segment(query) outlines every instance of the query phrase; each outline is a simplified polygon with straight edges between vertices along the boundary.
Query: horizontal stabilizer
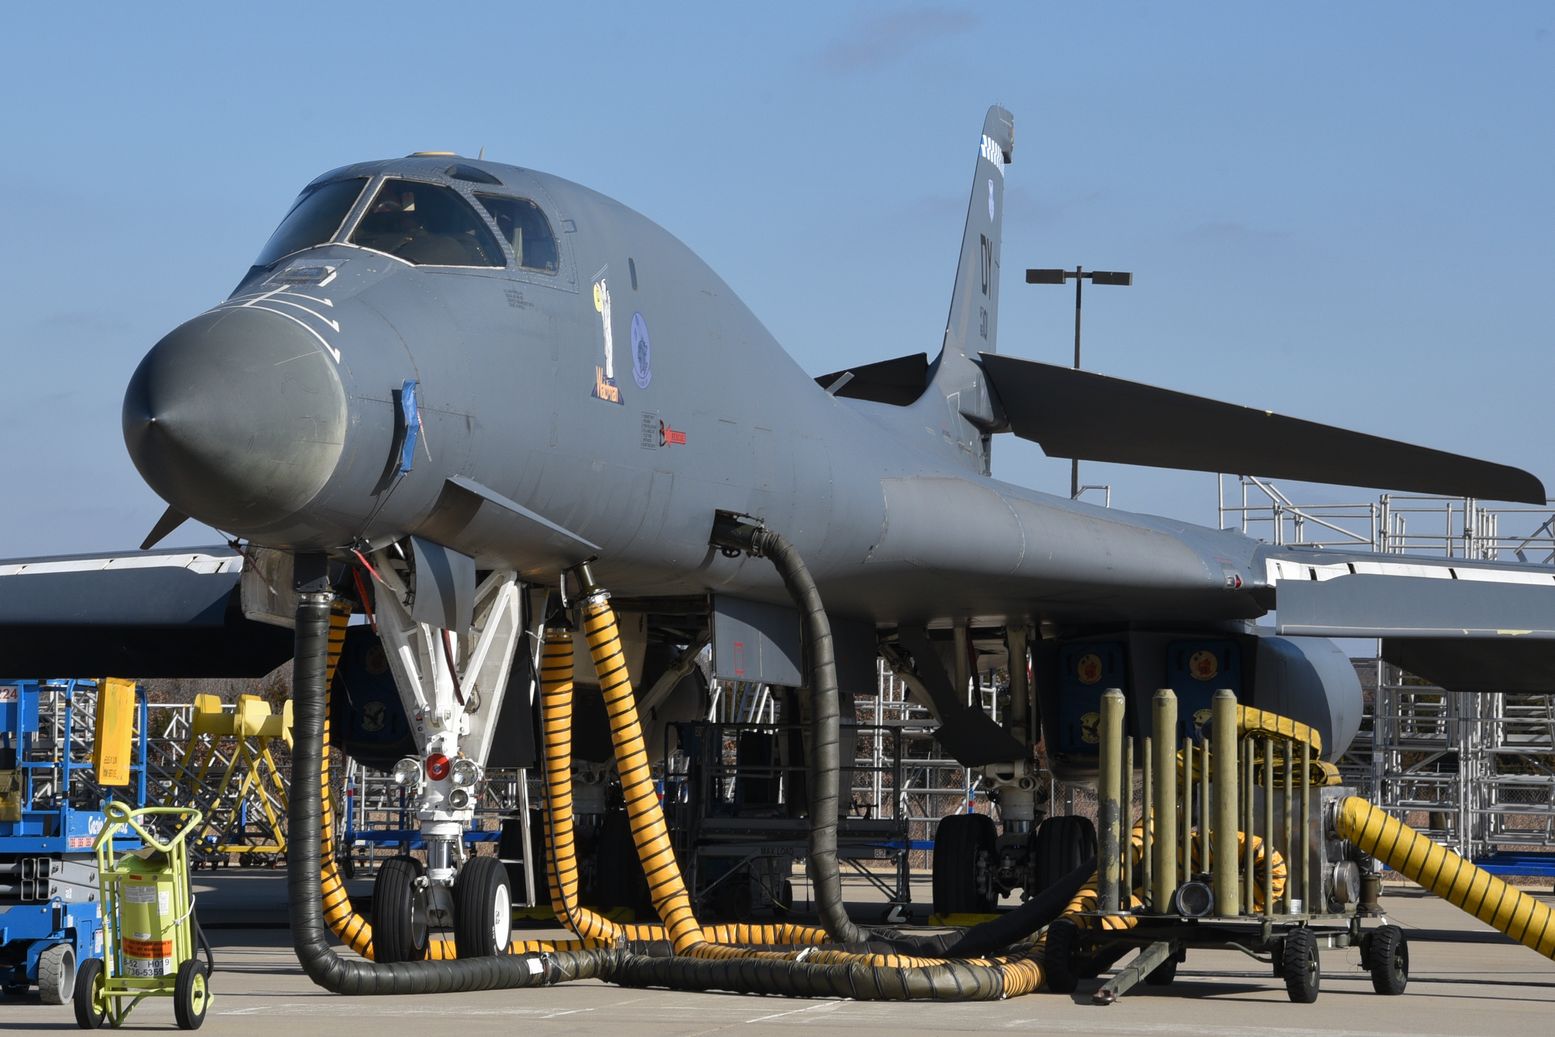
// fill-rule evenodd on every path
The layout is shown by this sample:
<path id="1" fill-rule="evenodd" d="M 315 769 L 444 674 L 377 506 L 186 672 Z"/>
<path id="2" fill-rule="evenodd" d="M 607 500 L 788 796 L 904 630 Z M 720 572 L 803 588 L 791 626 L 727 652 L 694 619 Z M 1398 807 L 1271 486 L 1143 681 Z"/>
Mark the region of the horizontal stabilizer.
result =
<path id="1" fill-rule="evenodd" d="M 1084 371 L 983 352 L 982 365 L 1015 435 L 1038 443 L 1049 456 L 1308 481 L 1541 504 L 1546 500 L 1543 485 L 1532 474 L 1515 468 Z"/>
<path id="2" fill-rule="evenodd" d="M 830 394 L 837 396 L 903 406 L 913 403 L 926 390 L 928 375 L 928 360 L 925 352 L 857 366 L 817 377 L 816 382 Z"/>
<path id="3" fill-rule="evenodd" d="M 1383 638 L 1382 658 L 1447 690 L 1459 692 L 1490 692 L 1514 694 L 1555 694 L 1555 642 L 1543 640 L 1464 638 Z"/>

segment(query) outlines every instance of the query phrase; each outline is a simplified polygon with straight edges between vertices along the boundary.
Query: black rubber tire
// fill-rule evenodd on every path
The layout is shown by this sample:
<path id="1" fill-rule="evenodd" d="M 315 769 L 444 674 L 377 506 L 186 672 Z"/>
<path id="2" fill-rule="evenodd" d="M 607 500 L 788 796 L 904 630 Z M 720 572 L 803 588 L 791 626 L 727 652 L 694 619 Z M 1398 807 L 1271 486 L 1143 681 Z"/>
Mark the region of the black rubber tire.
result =
<path id="1" fill-rule="evenodd" d="M 40 955 L 38 961 L 38 986 L 40 1001 L 44 1004 L 58 1005 L 68 1003 L 73 995 L 77 973 L 77 964 L 74 949 L 69 943 L 59 943 L 46 948 Z"/>
<path id="2" fill-rule="evenodd" d="M 1062 918 L 1055 921 L 1048 927 L 1044 949 L 1044 961 L 1043 970 L 1046 987 L 1051 992 L 1062 994 L 1074 993 L 1078 985 L 1078 977 L 1073 966 L 1079 935 L 1078 926 L 1071 920 Z"/>
<path id="3" fill-rule="evenodd" d="M 627 908 L 640 914 L 652 912 L 650 892 L 631 833 L 630 820 L 624 810 L 610 810 L 603 816 L 594 845 L 595 862 L 592 906 L 606 908 Z"/>
<path id="4" fill-rule="evenodd" d="M 1275 978 L 1283 978 L 1283 940 L 1277 940 L 1270 945 L 1272 971 Z M 1362 953 L 1364 954 L 1364 945 Z"/>
<path id="5" fill-rule="evenodd" d="M 1409 959 L 1407 941 L 1403 932 L 1398 926 L 1384 925 L 1372 933 L 1364 960 L 1372 979 L 1373 988 L 1377 993 L 1387 995 L 1401 995 L 1407 986 L 1409 973 Z"/>
<path id="6" fill-rule="evenodd" d="M 1149 985 L 1161 987 L 1170 986 L 1175 980 L 1179 964 L 1183 958 L 1178 954 L 1173 954 L 1144 977 L 1144 982 Z"/>
<path id="7" fill-rule="evenodd" d="M 997 900 L 978 890 L 976 880 L 979 856 L 991 862 L 996 847 L 996 831 L 992 819 L 985 814 L 951 814 L 941 819 L 936 829 L 932 859 L 933 891 L 933 911 L 940 915 L 988 913 L 996 908 Z"/>
<path id="8" fill-rule="evenodd" d="M 1281 955 L 1283 976 L 1289 998 L 1294 1003 L 1310 1004 L 1316 1001 L 1320 986 L 1320 959 L 1316 937 L 1310 929 L 1298 928 L 1290 932 L 1285 938 Z"/>
<path id="9" fill-rule="evenodd" d="M 454 932 L 456 952 L 459 959 L 496 956 L 508 953 L 512 927 L 512 896 L 506 869 L 496 856 L 475 856 L 465 861 L 456 878 L 453 891 L 455 914 Z"/>
<path id="10" fill-rule="evenodd" d="M 422 960 L 426 957 L 429 939 L 428 910 L 425 890 L 419 887 L 416 880 L 423 874 L 423 864 L 407 855 L 390 857 L 380 867 L 374 883 L 372 917 L 374 959 L 380 964 Z"/>
<path id="11" fill-rule="evenodd" d="M 1032 884 L 1029 893 L 1036 894 L 1042 892 L 1086 862 L 1097 858 L 1097 836 L 1094 824 L 1089 818 L 1081 816 L 1053 816 L 1045 819 L 1027 841 L 1031 865 Z"/>
<path id="12" fill-rule="evenodd" d="M 105 975 L 102 959 L 93 958 L 82 962 L 77 972 L 73 998 L 74 1013 L 79 1029 L 98 1029 L 105 1023 L 107 1014 L 105 1005 L 97 1001 L 98 988 L 103 984 Z"/>
<path id="13" fill-rule="evenodd" d="M 200 1028 L 204 1021 L 210 1000 L 207 974 L 204 963 L 191 957 L 180 965 L 175 976 L 174 999 L 175 1020 L 180 1029 L 193 1030 Z"/>

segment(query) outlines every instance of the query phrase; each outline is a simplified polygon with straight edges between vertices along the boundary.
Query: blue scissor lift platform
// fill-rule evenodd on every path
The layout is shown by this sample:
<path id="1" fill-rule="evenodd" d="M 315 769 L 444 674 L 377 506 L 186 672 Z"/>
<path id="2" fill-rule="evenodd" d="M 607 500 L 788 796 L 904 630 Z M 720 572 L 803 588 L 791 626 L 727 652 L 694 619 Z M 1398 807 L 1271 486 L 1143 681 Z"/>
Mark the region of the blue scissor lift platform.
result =
<path id="1" fill-rule="evenodd" d="M 98 879 L 93 843 L 104 824 L 103 803 L 109 794 L 96 783 L 87 754 L 93 733 L 93 710 L 82 706 L 96 703 L 97 682 L 84 680 L 50 681 L 0 679 L 0 991 L 18 997 L 37 985 L 41 999 L 52 1004 L 69 1000 L 79 962 L 103 955 L 103 941 Z M 142 804 L 146 794 L 146 699 L 137 687 L 135 744 L 128 786 L 111 794 Z"/>

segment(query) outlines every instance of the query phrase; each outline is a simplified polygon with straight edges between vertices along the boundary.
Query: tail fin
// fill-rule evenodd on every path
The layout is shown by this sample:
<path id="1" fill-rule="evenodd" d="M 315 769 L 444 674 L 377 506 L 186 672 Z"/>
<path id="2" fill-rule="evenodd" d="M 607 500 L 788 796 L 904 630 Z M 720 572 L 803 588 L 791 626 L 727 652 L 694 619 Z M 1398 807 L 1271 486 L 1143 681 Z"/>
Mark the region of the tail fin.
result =
<path id="1" fill-rule="evenodd" d="M 960 417 L 959 427 L 948 431 L 974 465 L 986 471 L 988 463 L 987 437 L 1001 426 L 981 370 L 974 358 L 980 352 L 996 352 L 996 343 L 1005 166 L 1012 161 L 1014 130 L 1012 114 L 996 105 L 989 109 L 983 126 L 952 299 L 941 352 L 931 372 L 927 399 L 940 398 L 949 402 L 952 419 Z"/>

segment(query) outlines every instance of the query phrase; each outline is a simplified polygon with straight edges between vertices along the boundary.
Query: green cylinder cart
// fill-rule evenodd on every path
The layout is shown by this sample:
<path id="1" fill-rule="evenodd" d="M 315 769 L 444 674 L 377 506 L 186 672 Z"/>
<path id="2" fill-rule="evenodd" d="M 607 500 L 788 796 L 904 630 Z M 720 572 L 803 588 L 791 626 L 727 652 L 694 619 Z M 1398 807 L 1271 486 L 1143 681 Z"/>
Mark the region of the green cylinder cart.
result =
<path id="1" fill-rule="evenodd" d="M 207 963 L 196 960 L 196 925 L 190 888 L 186 839 L 203 821 L 202 813 L 193 807 L 150 807 L 135 809 L 114 801 L 105 807 L 106 824 L 95 842 L 105 934 L 103 959 L 83 962 L 75 989 L 74 1004 L 78 1025 L 92 1030 L 106 1021 L 117 1028 L 140 1001 L 149 996 L 173 997 L 176 1022 L 182 1029 L 196 1029 L 202 1024 L 211 1000 Z M 181 822 L 173 835 L 164 841 L 141 821 L 155 815 L 175 815 Z M 127 827 L 144 843 L 142 848 L 116 855 L 113 837 Z"/>

